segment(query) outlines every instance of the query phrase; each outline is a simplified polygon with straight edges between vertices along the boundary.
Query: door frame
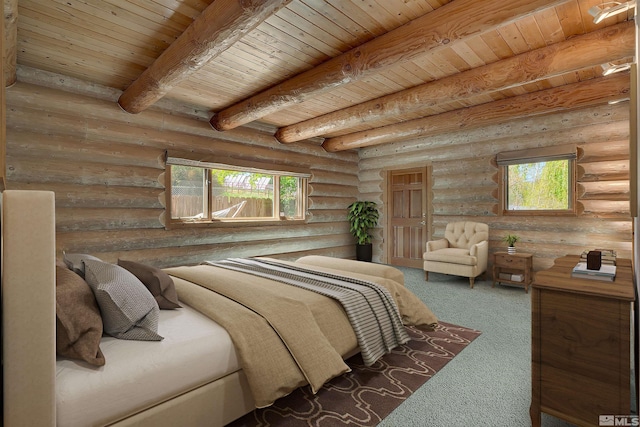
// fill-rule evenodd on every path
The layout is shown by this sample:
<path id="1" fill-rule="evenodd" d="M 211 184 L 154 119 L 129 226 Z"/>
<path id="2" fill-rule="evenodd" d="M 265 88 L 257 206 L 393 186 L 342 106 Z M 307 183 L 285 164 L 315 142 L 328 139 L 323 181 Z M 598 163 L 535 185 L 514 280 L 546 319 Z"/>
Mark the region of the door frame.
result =
<path id="1" fill-rule="evenodd" d="M 391 206 L 390 202 L 391 198 L 391 174 L 398 172 L 409 172 L 422 169 L 425 175 L 424 185 L 425 195 L 422 202 L 422 208 L 425 220 L 425 233 L 424 231 L 425 240 L 424 244 L 431 239 L 432 227 L 433 198 L 432 183 L 432 163 L 424 163 L 403 165 L 400 169 L 398 166 L 386 167 L 383 170 L 384 177 L 383 194 L 383 200 L 385 224 L 383 237 L 384 247 L 383 253 L 384 257 L 383 262 L 390 265 L 392 257 L 392 245 L 390 244 L 392 240 L 391 211 Z"/>

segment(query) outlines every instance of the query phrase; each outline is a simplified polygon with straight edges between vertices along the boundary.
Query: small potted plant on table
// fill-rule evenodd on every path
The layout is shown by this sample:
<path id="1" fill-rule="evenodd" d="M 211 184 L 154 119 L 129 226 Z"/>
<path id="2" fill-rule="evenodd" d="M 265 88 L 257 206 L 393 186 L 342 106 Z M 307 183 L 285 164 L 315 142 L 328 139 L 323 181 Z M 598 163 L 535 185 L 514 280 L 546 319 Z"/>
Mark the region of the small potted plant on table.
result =
<path id="1" fill-rule="evenodd" d="M 502 240 L 508 244 L 507 252 L 510 254 L 515 254 L 516 252 L 515 243 L 521 239 L 516 235 L 514 234 L 507 234 Z"/>

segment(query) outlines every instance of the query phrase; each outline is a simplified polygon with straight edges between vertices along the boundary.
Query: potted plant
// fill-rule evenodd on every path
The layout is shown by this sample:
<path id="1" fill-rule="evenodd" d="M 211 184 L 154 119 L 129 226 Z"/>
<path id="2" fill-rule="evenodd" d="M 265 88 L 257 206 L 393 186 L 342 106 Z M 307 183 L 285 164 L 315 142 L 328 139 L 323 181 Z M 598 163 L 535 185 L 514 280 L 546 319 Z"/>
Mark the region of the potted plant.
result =
<path id="1" fill-rule="evenodd" d="M 508 248 L 507 251 L 510 255 L 511 254 L 515 253 L 516 251 L 514 246 L 516 242 L 520 240 L 520 239 L 517 235 L 513 234 L 507 234 L 502 240 L 508 244 Z"/>
<path id="2" fill-rule="evenodd" d="M 376 203 L 371 201 L 357 201 L 349 205 L 347 218 L 350 224 L 350 231 L 357 241 L 356 248 L 356 252 L 357 260 L 371 262 L 372 258 L 372 237 L 368 232 L 378 224 L 379 214 Z"/>

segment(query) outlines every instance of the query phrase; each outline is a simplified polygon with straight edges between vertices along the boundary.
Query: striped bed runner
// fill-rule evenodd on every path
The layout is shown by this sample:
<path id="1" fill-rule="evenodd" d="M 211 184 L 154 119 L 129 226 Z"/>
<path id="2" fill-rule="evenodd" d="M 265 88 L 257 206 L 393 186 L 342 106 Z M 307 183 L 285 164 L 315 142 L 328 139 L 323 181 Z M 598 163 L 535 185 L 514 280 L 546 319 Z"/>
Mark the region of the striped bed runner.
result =
<path id="1" fill-rule="evenodd" d="M 273 259 L 243 258 L 231 258 L 219 261 L 206 261 L 202 263 L 218 267 L 255 275 L 309 290 L 337 300 L 342 304 L 357 338 L 364 364 L 369 367 L 379 358 L 397 346 L 408 342 L 410 338 L 403 325 L 397 305 L 388 291 L 383 287 L 372 282 L 310 269 L 304 267 L 280 263 Z"/>

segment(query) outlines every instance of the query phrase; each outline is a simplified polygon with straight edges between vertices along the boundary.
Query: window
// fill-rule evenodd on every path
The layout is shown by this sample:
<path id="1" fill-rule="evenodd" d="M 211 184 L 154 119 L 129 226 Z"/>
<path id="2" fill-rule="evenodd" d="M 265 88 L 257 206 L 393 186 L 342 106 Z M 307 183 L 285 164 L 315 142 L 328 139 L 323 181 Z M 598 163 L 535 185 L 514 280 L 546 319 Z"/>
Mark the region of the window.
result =
<path id="1" fill-rule="evenodd" d="M 245 166 L 231 165 L 181 158 L 168 155 L 167 160 L 169 203 L 170 218 L 172 223 L 255 222 L 290 220 L 304 220 L 306 215 L 308 174 L 299 172 L 271 170 Z"/>
<path id="2" fill-rule="evenodd" d="M 525 215 L 529 214 L 544 215 L 575 214 L 574 190 L 575 186 L 575 168 L 576 150 L 572 147 L 546 147 L 548 148 L 533 149 L 499 153 L 497 157 L 497 165 L 501 168 L 502 182 L 501 201 L 503 214 L 510 215 Z"/>

